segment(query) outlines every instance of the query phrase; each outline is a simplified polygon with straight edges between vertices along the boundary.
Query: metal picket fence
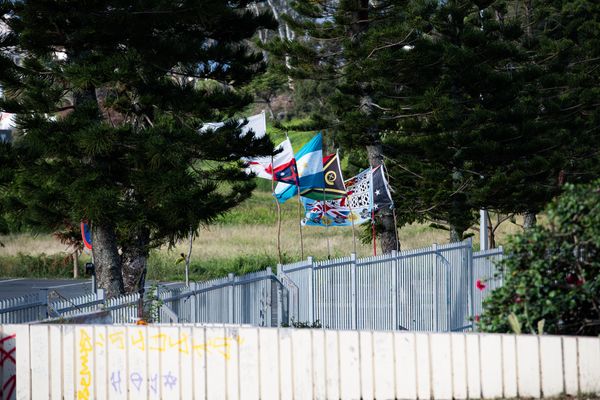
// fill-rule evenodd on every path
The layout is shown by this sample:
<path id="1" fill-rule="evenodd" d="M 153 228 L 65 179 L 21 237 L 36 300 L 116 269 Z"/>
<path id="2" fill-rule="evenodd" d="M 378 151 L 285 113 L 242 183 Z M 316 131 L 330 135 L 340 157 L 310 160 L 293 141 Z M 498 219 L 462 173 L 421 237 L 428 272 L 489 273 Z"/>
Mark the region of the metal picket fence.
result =
<path id="1" fill-rule="evenodd" d="M 471 239 L 463 242 L 406 251 L 379 256 L 357 259 L 353 256 L 314 263 L 311 258 L 303 262 L 279 266 L 279 274 L 294 282 L 298 289 L 297 304 L 290 304 L 290 318 L 295 321 L 313 324 L 317 322 L 329 329 L 406 330 L 433 331 L 461 331 L 471 328 L 471 317 L 481 310 L 481 302 L 488 292 L 499 284 L 492 280 L 495 272 L 495 262 L 502 258 L 502 248 L 473 254 Z M 479 291 L 475 286 L 476 279 L 490 281 L 485 292 Z"/>
<path id="2" fill-rule="evenodd" d="M 155 293 L 148 293 L 142 305 L 138 293 L 105 300 L 101 292 L 68 299 L 59 296 L 38 294 L 0 301 L 0 323 L 20 323 L 43 320 L 49 318 L 64 318 L 101 310 L 110 311 L 113 323 L 132 323 L 138 316 L 140 307 L 151 313 L 156 322 L 247 324 L 257 326 L 279 326 L 298 323 L 317 324 L 332 329 L 449 331 L 462 331 L 472 328 L 471 318 L 481 313 L 483 300 L 491 291 L 502 284 L 502 278 L 497 272 L 496 263 L 504 257 L 502 248 L 473 253 L 471 240 L 359 259 L 354 256 L 315 262 L 312 258 L 287 265 L 278 265 L 277 275 L 270 269 L 240 276 L 229 276 L 174 289 L 159 288 Z"/>

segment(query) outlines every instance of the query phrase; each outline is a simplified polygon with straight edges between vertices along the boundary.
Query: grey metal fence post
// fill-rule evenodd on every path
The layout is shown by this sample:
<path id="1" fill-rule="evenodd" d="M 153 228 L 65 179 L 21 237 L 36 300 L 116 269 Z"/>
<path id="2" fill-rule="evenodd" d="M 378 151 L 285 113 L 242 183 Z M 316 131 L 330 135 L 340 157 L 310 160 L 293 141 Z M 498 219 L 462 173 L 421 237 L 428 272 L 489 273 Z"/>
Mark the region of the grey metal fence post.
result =
<path id="1" fill-rule="evenodd" d="M 504 255 L 503 246 L 499 246 L 498 248 L 501 254 L 500 259 L 504 259 Z M 502 273 L 500 273 L 500 286 L 503 286 L 504 280 L 504 274 Z M 494 265 L 494 273 L 495 275 L 498 271 L 498 269 L 496 265 Z"/>
<path id="2" fill-rule="evenodd" d="M 437 261 L 438 257 L 437 249 L 438 245 L 436 243 L 432 244 L 433 256 L 433 298 L 434 302 L 433 319 L 433 327 L 434 331 L 438 332 L 438 320 L 439 312 L 438 295 L 439 291 L 437 275 L 438 270 L 437 265 L 438 265 Z"/>
<path id="3" fill-rule="evenodd" d="M 235 281 L 235 277 L 233 273 L 229 273 L 228 278 L 230 282 L 228 293 L 228 323 L 233 324 L 234 322 L 234 293 Z"/>
<path id="4" fill-rule="evenodd" d="M 309 264 L 310 264 L 308 270 L 309 274 L 308 283 L 308 321 L 311 325 L 315 323 L 314 314 L 314 290 L 313 275 L 314 271 L 313 266 L 314 266 L 313 262 L 313 258 L 314 257 L 310 256 L 306 258 Z"/>
<path id="5" fill-rule="evenodd" d="M 476 330 L 475 320 L 474 322 L 475 315 L 474 292 L 474 278 L 475 270 L 474 272 L 473 252 L 472 245 L 467 250 L 467 258 L 468 280 L 468 294 L 469 298 L 468 300 L 470 304 L 470 317 L 471 321 L 472 331 Z"/>
<path id="6" fill-rule="evenodd" d="M 196 304 L 197 294 L 195 293 L 191 295 L 190 295 L 189 299 L 190 303 L 190 323 L 197 323 L 196 308 Z M 195 291 L 197 289 L 197 285 L 196 282 L 191 282 L 190 287 L 191 291 Z"/>
<path id="7" fill-rule="evenodd" d="M 397 305 L 397 273 L 398 255 L 396 250 L 392 250 L 391 255 L 392 259 L 391 266 L 392 270 L 391 271 L 391 297 L 392 319 L 392 330 L 397 330 L 397 312 L 398 314 Z"/>
<path id="8" fill-rule="evenodd" d="M 353 330 L 357 329 L 357 310 L 356 287 L 356 253 L 351 253 L 351 265 L 350 263 L 351 271 L 351 327 Z"/>
<path id="9" fill-rule="evenodd" d="M 267 267 L 266 271 L 268 278 L 267 283 L 267 288 L 264 299 L 264 309 L 260 311 L 263 313 L 261 317 L 260 326 L 266 326 L 271 326 L 272 322 L 272 316 L 273 312 L 272 307 L 272 299 L 271 301 L 273 280 L 271 279 L 273 272 L 271 267 Z M 268 320 L 268 325 L 266 323 Z"/>
<path id="10" fill-rule="evenodd" d="M 283 292 L 282 288 L 280 284 L 278 284 L 277 287 L 277 327 L 281 327 L 283 318 Z M 277 264 L 277 275 L 280 276 L 280 272 L 282 268 L 282 264 Z"/>

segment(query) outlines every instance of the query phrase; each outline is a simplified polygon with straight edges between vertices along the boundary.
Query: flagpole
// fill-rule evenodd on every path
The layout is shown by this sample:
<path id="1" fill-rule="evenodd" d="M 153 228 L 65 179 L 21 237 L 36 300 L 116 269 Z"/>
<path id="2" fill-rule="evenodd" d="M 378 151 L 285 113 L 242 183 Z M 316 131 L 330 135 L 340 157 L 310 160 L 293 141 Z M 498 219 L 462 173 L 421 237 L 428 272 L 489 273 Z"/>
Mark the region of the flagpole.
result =
<path id="1" fill-rule="evenodd" d="M 300 242 L 301 246 L 301 259 L 304 259 L 303 235 L 302 222 L 302 217 L 301 210 L 302 202 L 300 196 L 300 188 L 298 184 L 297 185 L 297 192 L 298 190 L 297 196 L 298 202 L 297 211 L 299 223 Z"/>
<path id="2" fill-rule="evenodd" d="M 400 250 L 400 246 L 398 230 L 397 218 L 395 210 L 395 208 L 392 208 L 392 212 L 394 220 L 394 227 L 396 243 L 396 251 L 399 252 Z M 385 168 L 385 163 L 383 163 L 382 166 L 384 172 L 387 177 L 388 184 L 388 186 L 389 184 L 391 189 L 389 174 L 386 167 Z"/>
<path id="3" fill-rule="evenodd" d="M 282 264 L 281 248 L 280 243 L 281 237 L 280 232 L 281 234 L 281 207 L 279 202 L 277 198 L 274 194 L 275 184 L 274 169 L 274 165 L 273 156 L 271 157 L 272 181 L 272 194 L 274 195 L 275 201 L 277 208 L 277 227 L 278 225 L 277 234 L 277 241 L 278 263 Z"/>
<path id="4" fill-rule="evenodd" d="M 373 255 L 375 256 L 377 255 L 376 244 L 376 239 L 375 220 L 375 214 L 374 209 L 372 209 L 371 214 L 372 235 L 373 247 Z"/>
<path id="5" fill-rule="evenodd" d="M 330 241 L 328 232 L 330 224 L 326 222 L 327 220 L 325 219 L 327 210 L 326 199 L 325 201 L 326 195 L 324 187 L 323 189 L 323 214 L 322 221 L 325 223 L 326 227 L 326 236 L 328 255 L 328 259 L 331 259 Z"/>
<path id="6" fill-rule="evenodd" d="M 356 255 L 356 238 L 355 231 L 354 216 L 349 197 L 347 194 L 346 199 L 347 203 L 348 201 L 348 207 L 350 212 L 349 214 L 351 222 L 352 229 L 353 247 L 353 251 Z"/>

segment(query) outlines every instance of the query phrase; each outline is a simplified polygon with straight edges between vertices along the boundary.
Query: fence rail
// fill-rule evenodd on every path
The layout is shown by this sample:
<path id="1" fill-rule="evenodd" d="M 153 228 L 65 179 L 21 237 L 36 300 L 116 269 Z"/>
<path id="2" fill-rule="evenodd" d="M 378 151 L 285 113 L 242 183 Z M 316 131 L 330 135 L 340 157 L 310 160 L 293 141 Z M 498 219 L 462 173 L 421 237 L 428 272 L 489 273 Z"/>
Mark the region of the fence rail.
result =
<path id="1" fill-rule="evenodd" d="M 35 295 L 0 301 L 0 323 L 21 323 L 41 320 L 51 317 L 68 317 L 101 310 L 109 310 L 114 323 L 131 323 L 138 317 L 140 306 L 158 322 L 250 324 L 256 326 L 271 327 L 299 323 L 335 329 L 432 331 L 463 331 L 471 328 L 473 318 L 481 313 L 483 300 L 494 289 L 502 284 L 502 277 L 497 273 L 496 264 L 503 256 L 502 248 L 473 253 L 471 240 L 442 245 L 359 259 L 354 256 L 316 262 L 310 257 L 306 260 L 277 267 L 277 275 L 270 269 L 240 276 L 229 276 L 204 282 L 194 282 L 190 286 L 173 289 L 160 288 L 141 303 L 138 294 L 133 294 L 106 300 L 102 294 L 91 294 L 69 299 Z"/>

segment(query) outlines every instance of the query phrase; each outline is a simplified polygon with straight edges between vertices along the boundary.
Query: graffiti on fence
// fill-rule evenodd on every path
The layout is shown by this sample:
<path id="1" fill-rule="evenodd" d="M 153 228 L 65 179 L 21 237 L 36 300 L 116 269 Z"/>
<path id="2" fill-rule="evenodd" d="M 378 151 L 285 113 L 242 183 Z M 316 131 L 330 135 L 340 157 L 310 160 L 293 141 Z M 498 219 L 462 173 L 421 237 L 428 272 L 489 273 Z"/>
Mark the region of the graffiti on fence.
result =
<path id="1" fill-rule="evenodd" d="M 108 348 L 109 346 L 113 349 L 124 350 L 129 347 L 143 352 L 147 351 L 163 353 L 169 351 L 175 351 L 184 355 L 204 356 L 204 354 L 213 354 L 222 355 L 226 360 L 230 358 L 232 349 L 235 344 L 239 346 L 244 344 L 244 340 L 239 335 L 214 337 L 202 341 L 190 337 L 190 335 L 184 332 L 174 335 L 162 332 L 154 334 L 147 334 L 142 330 L 119 330 L 106 335 L 99 333 L 92 339 L 82 327 L 79 348 L 81 366 L 80 373 L 87 372 L 88 354 L 92 351 L 93 347 Z M 90 376 L 80 376 L 82 381 Z"/>
<path id="2" fill-rule="evenodd" d="M 5 371 L 0 377 L 4 376 L 3 380 L 0 381 L 0 400 L 7 400 L 12 398 L 16 387 L 16 334 L 12 334 L 4 337 L 0 337 L 0 371 Z"/>
<path id="3" fill-rule="evenodd" d="M 80 388 L 77 392 L 77 400 L 90 400 L 90 389 L 92 382 L 92 373 L 89 365 L 90 361 L 90 355 L 93 351 L 93 346 L 91 337 L 88 334 L 85 329 L 80 329 L 80 338 L 78 347 L 80 356 L 79 359 L 80 363 L 79 368 L 79 383 L 78 387 Z"/>
<path id="4" fill-rule="evenodd" d="M 164 391 L 173 391 L 177 384 L 178 377 L 169 370 L 166 374 L 160 375 L 156 373 L 146 376 L 143 372 L 137 371 L 132 371 L 128 378 L 132 388 L 138 393 L 142 391 L 143 384 L 147 379 L 149 390 L 155 394 L 158 393 L 159 386 L 162 386 Z M 123 393 L 124 389 L 123 386 L 127 384 L 123 379 L 124 377 L 120 370 L 110 372 L 110 382 L 111 388 L 115 393 L 119 394 Z"/>

